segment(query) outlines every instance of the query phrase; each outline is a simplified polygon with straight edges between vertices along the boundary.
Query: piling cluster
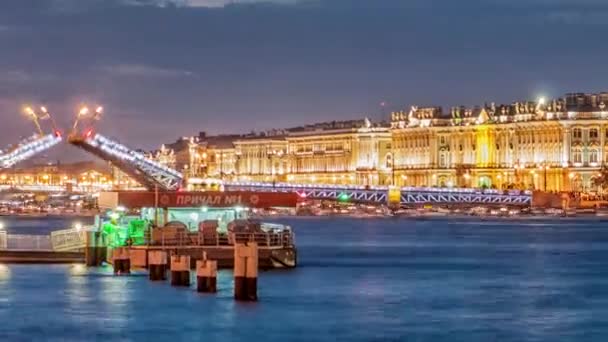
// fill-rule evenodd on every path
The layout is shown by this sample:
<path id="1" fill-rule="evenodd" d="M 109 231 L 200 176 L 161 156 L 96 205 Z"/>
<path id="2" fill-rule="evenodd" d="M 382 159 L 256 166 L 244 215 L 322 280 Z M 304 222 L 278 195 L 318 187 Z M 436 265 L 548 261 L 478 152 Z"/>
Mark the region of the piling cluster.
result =
<path id="1" fill-rule="evenodd" d="M 234 299 L 240 301 L 257 301 L 258 249 L 257 243 L 249 242 L 235 244 L 234 249 Z M 170 273 L 170 282 L 172 286 L 189 287 L 191 283 L 191 256 L 177 254 L 171 255 L 165 250 L 148 250 L 147 258 L 139 256 L 135 259 L 135 266 L 141 262 L 138 258 L 145 260 L 149 271 L 149 280 L 154 281 L 166 281 L 168 270 Z M 197 291 L 203 293 L 217 293 L 217 261 L 208 259 L 204 252 L 202 260 L 196 260 L 195 267 L 196 273 Z M 133 251 L 126 247 L 113 249 L 112 255 L 114 274 L 119 275 L 125 275 L 130 273 L 132 263 Z"/>

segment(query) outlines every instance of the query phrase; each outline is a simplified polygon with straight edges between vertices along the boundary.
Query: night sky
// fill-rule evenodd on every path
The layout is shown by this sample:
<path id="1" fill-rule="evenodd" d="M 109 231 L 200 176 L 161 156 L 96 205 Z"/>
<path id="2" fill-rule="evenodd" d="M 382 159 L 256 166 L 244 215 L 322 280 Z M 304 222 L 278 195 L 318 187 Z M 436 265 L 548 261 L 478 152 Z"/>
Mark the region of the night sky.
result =
<path id="1" fill-rule="evenodd" d="M 607 90 L 608 30 L 608 2 L 604 0 L 281 0 L 263 2 L 252 0 L 0 0 L 0 109 L 1 127 L 0 144 L 5 145 L 32 131 L 32 125 L 21 118 L 22 104 L 46 104 L 66 128 L 80 103 L 102 104 L 107 110 L 98 130 L 135 147 L 152 148 L 183 135 L 192 135 L 202 130 L 214 133 L 237 132 L 291 126 L 334 119 L 382 118 L 380 102 L 387 102 L 386 115 L 393 109 L 403 109 L 412 105 L 474 105 L 492 101 L 504 103 L 541 96 L 559 96 L 566 92 L 596 92 Z"/>

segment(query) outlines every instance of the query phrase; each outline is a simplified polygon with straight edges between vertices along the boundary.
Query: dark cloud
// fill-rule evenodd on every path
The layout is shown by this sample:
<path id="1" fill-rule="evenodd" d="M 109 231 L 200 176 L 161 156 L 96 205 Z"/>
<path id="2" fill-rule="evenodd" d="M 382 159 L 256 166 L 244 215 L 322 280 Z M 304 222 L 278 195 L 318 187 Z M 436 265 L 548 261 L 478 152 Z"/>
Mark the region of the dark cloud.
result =
<path id="1" fill-rule="evenodd" d="M 602 91 L 606 48 L 603 42 L 607 24 L 608 3 L 597 0 L 358 0 L 268 1 L 180 0 L 2 0 L 0 4 L 0 116 L 13 117 L 22 102 L 49 104 L 67 126 L 76 106 L 85 101 L 104 104 L 108 111 L 101 128 L 135 145 L 150 147 L 175 137 L 203 130 L 226 132 L 294 125 L 318 120 L 356 118 L 366 115 L 380 118 L 378 104 L 385 100 L 391 107 L 412 104 L 477 104 L 486 101 L 504 102 L 541 95 L 556 96 L 567 91 Z M 3 145 L 19 134 L 12 129 L 3 135 Z"/>

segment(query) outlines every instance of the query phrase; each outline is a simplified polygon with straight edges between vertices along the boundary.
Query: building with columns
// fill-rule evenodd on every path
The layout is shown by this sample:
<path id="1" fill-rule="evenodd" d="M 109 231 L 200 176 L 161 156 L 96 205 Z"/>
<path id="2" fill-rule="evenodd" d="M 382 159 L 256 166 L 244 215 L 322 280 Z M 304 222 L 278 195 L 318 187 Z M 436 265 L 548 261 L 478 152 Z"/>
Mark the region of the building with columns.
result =
<path id="1" fill-rule="evenodd" d="M 425 108 L 412 107 L 408 113 L 402 112 L 392 112 L 391 127 L 397 184 L 409 186 L 453 186 L 537 189 L 551 191 L 594 191 L 593 179 L 608 160 L 608 112 L 606 108 L 608 93 L 594 94 L 578 94 L 568 94 L 562 99 L 519 102 L 508 105 L 488 105 L 472 108 L 456 107 L 446 114 L 439 107 Z"/>
<path id="2" fill-rule="evenodd" d="M 518 102 L 504 105 L 488 104 L 470 108 L 462 106 L 445 111 L 440 107 L 417 107 L 392 113 L 390 124 L 376 124 L 367 120 L 333 121 L 255 134 L 208 136 L 202 132 L 198 137 L 180 139 L 177 143 L 166 147 L 176 149 L 170 158 L 164 157 L 192 177 L 212 177 L 232 180 L 251 181 L 336 184 L 419 186 L 440 187 L 466 187 L 534 189 L 552 191 L 595 191 L 594 179 L 608 162 L 608 93 L 592 94 L 571 93 L 557 99 Z"/>

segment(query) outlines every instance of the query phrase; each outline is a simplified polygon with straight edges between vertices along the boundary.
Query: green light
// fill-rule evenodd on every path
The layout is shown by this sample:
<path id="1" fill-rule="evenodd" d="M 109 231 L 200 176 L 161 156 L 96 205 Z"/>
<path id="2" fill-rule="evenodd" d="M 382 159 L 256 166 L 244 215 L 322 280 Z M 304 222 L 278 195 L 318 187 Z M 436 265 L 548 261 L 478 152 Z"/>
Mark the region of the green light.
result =
<path id="1" fill-rule="evenodd" d="M 340 193 L 338 197 L 338 201 L 343 202 L 348 201 L 349 199 L 349 198 L 348 194 L 344 193 Z"/>

